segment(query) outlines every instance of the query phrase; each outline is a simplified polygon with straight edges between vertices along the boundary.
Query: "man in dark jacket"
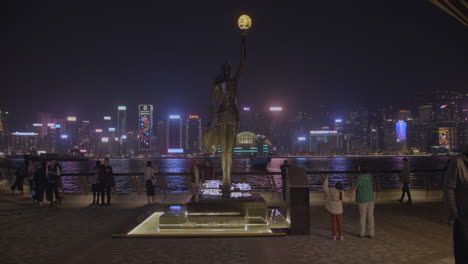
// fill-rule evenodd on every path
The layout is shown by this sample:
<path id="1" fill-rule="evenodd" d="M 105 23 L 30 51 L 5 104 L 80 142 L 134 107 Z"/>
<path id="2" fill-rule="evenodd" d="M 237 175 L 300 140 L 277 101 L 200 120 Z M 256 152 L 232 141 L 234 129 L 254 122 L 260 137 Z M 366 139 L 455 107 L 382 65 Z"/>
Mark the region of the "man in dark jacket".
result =
<path id="1" fill-rule="evenodd" d="M 115 186 L 115 181 L 113 175 L 112 167 L 108 164 L 110 163 L 108 158 L 104 158 L 104 163 L 100 168 L 100 172 L 98 182 L 102 185 L 102 189 L 101 196 L 102 204 L 100 205 L 107 205 L 109 206 L 111 202 L 111 192 L 112 190 Z M 104 193 L 106 193 L 107 199 L 107 203 L 104 202 Z"/>
<path id="2" fill-rule="evenodd" d="M 36 191 L 36 201 L 40 204 L 38 205 L 42 205 L 43 201 L 44 193 L 46 189 L 48 184 L 47 181 L 47 177 L 46 173 L 47 169 L 47 165 L 45 161 L 42 161 L 42 162 L 35 171 L 33 177 L 35 187 Z"/>
<path id="3" fill-rule="evenodd" d="M 468 263 L 468 185 L 468 150 L 463 154 L 456 158 L 450 163 L 444 185 L 444 198 L 448 207 L 449 207 L 450 221 L 453 225 L 453 235 L 454 253 L 456 264 Z"/>

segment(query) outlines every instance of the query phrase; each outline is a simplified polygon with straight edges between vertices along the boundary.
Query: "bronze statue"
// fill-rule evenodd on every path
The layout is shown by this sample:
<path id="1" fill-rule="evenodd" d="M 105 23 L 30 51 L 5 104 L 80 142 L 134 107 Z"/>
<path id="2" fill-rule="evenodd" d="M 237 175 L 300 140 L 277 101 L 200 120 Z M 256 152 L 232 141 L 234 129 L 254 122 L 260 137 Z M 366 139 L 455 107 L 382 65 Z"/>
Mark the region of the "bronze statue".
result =
<path id="1" fill-rule="evenodd" d="M 203 138 L 203 142 L 206 147 L 210 149 L 214 155 L 219 144 L 221 147 L 221 159 L 223 175 L 223 191 L 229 191 L 231 184 L 231 173 L 233 154 L 239 122 L 239 114 L 236 105 L 237 85 L 240 78 L 240 74 L 243 70 L 246 57 L 246 37 L 252 22 L 249 17 L 244 15 L 239 18 L 239 26 L 241 29 L 241 59 L 235 74 L 231 77 L 231 66 L 228 62 L 222 65 L 218 77 L 214 80 L 209 113 L 209 121 Z M 216 114 L 216 123 L 213 124 L 214 109 L 218 103 L 218 108 Z M 249 24 L 245 26 L 245 17 L 247 17 Z M 243 23 L 241 27 L 241 18 Z"/>

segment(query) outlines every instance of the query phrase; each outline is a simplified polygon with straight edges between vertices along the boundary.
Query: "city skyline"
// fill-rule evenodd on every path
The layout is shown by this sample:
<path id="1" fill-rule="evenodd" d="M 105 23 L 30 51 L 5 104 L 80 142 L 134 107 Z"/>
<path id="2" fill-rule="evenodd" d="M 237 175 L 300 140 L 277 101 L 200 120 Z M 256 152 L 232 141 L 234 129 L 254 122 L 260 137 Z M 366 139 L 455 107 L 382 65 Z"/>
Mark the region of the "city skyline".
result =
<path id="1" fill-rule="evenodd" d="M 311 155 L 386 153 L 428 153 L 460 151 L 468 138 L 468 93 L 450 92 L 439 92 L 428 95 L 416 105 L 384 106 L 354 106 L 338 114 L 331 106 L 319 105 L 312 111 L 293 112 L 278 104 L 260 110 L 254 105 L 240 105 L 239 109 L 241 117 L 238 142 L 236 151 L 243 153 L 249 151 L 263 149 L 262 142 L 268 141 L 268 148 L 270 153 L 299 153 Z M 0 146 L 9 153 L 36 150 L 63 153 L 107 154 L 124 156 L 129 155 L 200 154 L 207 151 L 201 144 L 201 137 L 204 132 L 203 128 L 207 121 L 206 116 L 190 113 L 173 112 L 167 115 L 154 111 L 154 105 L 140 104 L 138 118 L 128 114 L 132 109 L 127 106 L 118 106 L 113 110 L 101 115 L 97 114 L 91 119 L 73 115 L 38 113 L 34 123 L 24 125 L 25 129 L 16 130 L 9 127 L 9 121 L 14 118 L 14 114 L 2 114 L 3 134 Z M 139 126 L 126 126 L 132 119 L 139 122 Z"/>
<path id="2" fill-rule="evenodd" d="M 8 70 L 2 73 L 4 95 L 0 99 L 0 107 L 18 115 L 19 120 L 33 121 L 29 109 L 39 112 L 74 112 L 83 116 L 107 111 L 108 106 L 126 105 L 133 109 L 140 103 L 155 104 L 155 110 L 162 109 L 172 112 L 189 112 L 193 109 L 203 109 L 208 103 L 212 76 L 216 75 L 219 65 L 227 60 L 236 64 L 238 42 L 233 25 L 239 12 L 251 13 L 255 18 L 254 33 L 250 40 L 247 72 L 239 87 L 239 105 L 256 105 L 261 108 L 281 103 L 287 110 L 300 111 L 309 105 L 323 102 L 328 104 L 409 103 L 417 94 L 439 89 L 466 90 L 466 52 L 467 34 L 463 25 L 428 2 L 392 2 L 383 7 L 372 1 L 357 3 L 341 3 L 343 8 L 336 9 L 334 3 L 316 3 L 314 7 L 306 8 L 299 3 L 270 4 L 270 9 L 264 9 L 262 3 L 226 3 L 222 6 L 210 2 L 185 5 L 176 9 L 171 3 L 163 3 L 125 6 L 114 0 L 112 6 L 97 2 L 92 10 L 85 4 L 64 3 L 50 6 L 36 3 L 26 6 L 9 1 L 8 23 L 3 25 L 10 40 L 1 44 L 9 51 L 3 64 Z M 154 12 L 162 10 L 173 10 L 164 14 Z"/>

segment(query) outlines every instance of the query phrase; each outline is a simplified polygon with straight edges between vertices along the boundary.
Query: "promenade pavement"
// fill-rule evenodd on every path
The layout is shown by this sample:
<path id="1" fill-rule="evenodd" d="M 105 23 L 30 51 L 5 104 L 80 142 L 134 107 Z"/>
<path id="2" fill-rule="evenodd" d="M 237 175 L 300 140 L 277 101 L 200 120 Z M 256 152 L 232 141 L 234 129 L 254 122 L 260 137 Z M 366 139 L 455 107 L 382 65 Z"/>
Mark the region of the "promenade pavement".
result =
<path id="1" fill-rule="evenodd" d="M 113 205 L 109 207 L 93 207 L 85 205 L 65 204 L 59 209 L 40 209 L 29 200 L 18 195 L 2 194 L 0 196 L 0 263 L 167 263 L 220 263 L 224 264 L 245 263 L 410 263 L 433 264 L 437 263 L 454 263 L 452 252 L 451 229 L 447 222 L 446 210 L 440 202 L 416 203 L 413 207 L 399 203 L 377 204 L 375 209 L 376 227 L 376 237 L 372 239 L 357 237 L 359 228 L 357 204 L 345 205 L 344 221 L 345 241 L 331 241 L 329 214 L 320 206 L 311 206 L 311 234 L 306 236 L 225 238 L 173 238 L 139 239 L 112 239 L 111 234 L 122 233 L 123 228 L 134 223 L 144 210 L 136 205 Z"/>

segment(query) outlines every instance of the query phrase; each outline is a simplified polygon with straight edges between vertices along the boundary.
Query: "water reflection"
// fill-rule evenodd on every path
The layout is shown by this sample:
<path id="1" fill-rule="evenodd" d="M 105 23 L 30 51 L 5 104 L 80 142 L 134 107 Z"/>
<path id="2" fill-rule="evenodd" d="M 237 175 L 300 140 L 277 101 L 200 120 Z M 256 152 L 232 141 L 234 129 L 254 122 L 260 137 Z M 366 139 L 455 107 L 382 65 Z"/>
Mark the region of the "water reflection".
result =
<path id="1" fill-rule="evenodd" d="M 360 162 L 364 160 L 368 163 L 370 170 L 402 170 L 402 165 L 401 160 L 403 157 L 340 157 L 336 158 L 273 158 L 267 168 L 268 171 L 279 171 L 283 160 L 288 160 L 291 165 L 301 167 L 313 171 L 351 171 L 355 170 Z M 148 159 L 158 166 L 161 171 L 174 173 L 190 171 L 193 164 L 196 159 Z M 408 157 L 410 168 L 412 170 L 423 170 L 442 169 L 450 157 L 441 156 L 439 157 Z M 114 172 L 120 172 L 124 173 L 131 172 L 143 172 L 147 160 L 143 159 L 111 159 L 110 163 L 113 168 Z M 74 173 L 92 171 L 96 160 L 90 160 L 88 161 L 79 161 L 61 162 L 64 172 Z M 247 159 L 235 159 L 233 162 L 233 171 L 238 172 L 242 172 L 257 171 L 254 169 L 246 168 L 242 163 Z M 212 159 L 211 161 L 214 167 L 220 169 L 220 159 Z M 203 162 L 202 158 L 197 160 Z"/>

